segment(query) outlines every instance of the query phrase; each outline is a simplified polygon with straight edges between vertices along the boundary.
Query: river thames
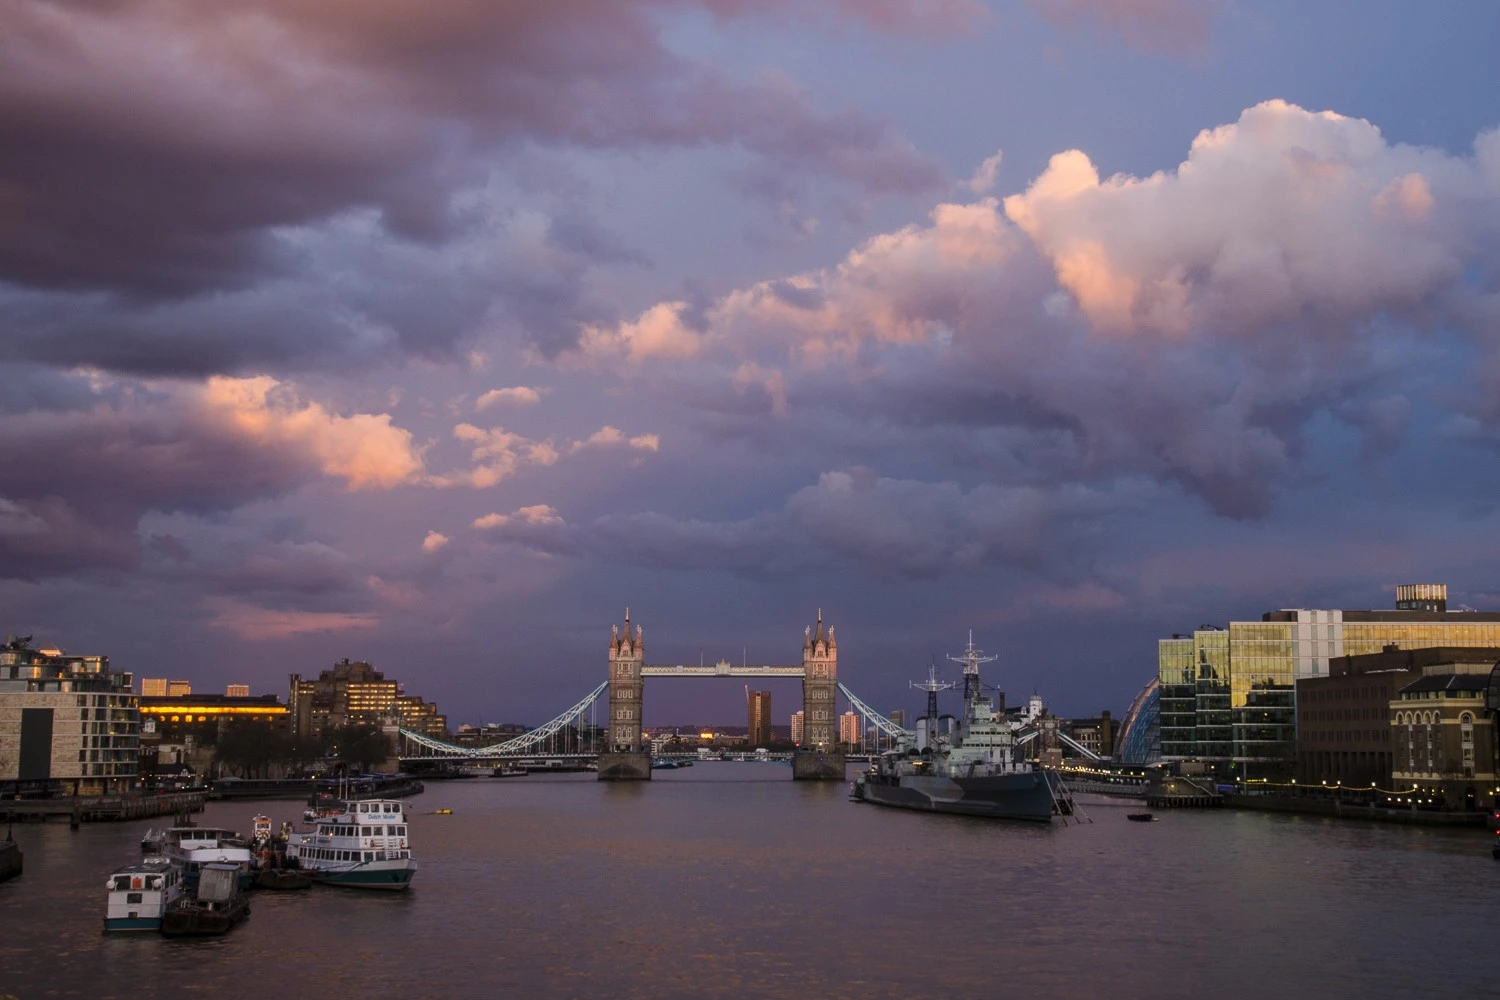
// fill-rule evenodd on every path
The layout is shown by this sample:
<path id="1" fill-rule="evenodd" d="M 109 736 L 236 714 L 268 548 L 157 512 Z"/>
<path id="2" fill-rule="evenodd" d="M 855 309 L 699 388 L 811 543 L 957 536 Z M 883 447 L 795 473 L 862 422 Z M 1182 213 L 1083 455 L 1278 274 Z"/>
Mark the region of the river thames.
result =
<path id="1" fill-rule="evenodd" d="M 1071 997 L 1487 996 L 1497 991 L 1500 871 L 1483 830 L 1452 831 L 1239 812 L 1163 812 L 1155 824 L 1126 822 L 1139 803 L 1082 797 L 1090 823 L 1044 828 L 852 804 L 845 785 L 793 783 L 786 767 L 759 763 L 703 763 L 638 785 L 597 783 L 592 774 L 436 782 L 408 802 L 419 871 L 409 894 L 326 889 L 254 895 L 251 919 L 225 938 L 190 941 L 102 934 L 105 875 L 136 856 L 146 823 L 16 826 L 26 873 L 0 887 L 0 993 L 20 998 L 197 996 L 444 997 Z M 212 803 L 195 821 L 247 831 L 255 812 L 296 820 L 301 802 Z"/>

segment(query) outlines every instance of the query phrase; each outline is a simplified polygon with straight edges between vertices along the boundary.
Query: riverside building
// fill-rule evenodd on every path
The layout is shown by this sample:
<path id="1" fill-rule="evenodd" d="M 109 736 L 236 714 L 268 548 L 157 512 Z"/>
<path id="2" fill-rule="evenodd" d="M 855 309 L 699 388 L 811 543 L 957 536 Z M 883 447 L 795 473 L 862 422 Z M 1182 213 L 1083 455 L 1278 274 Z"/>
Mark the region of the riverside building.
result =
<path id="1" fill-rule="evenodd" d="M 1160 744 L 1163 760 L 1199 760 L 1224 777 L 1285 778 L 1294 775 L 1297 763 L 1297 680 L 1328 676 L 1333 658 L 1382 652 L 1388 645 L 1403 649 L 1500 646 L 1500 612 L 1448 611 L 1446 585 L 1437 584 L 1398 585 L 1396 607 L 1388 610 L 1333 610 L 1283 609 L 1264 613 L 1259 621 L 1229 622 L 1226 628 L 1208 625 L 1158 641 Z"/>
<path id="2" fill-rule="evenodd" d="M 0 789 L 57 787 L 76 795 L 118 794 L 131 790 L 138 775 L 139 709 L 130 674 L 110 669 L 108 656 L 71 656 L 54 647 L 31 648 L 30 636 L 10 639 L 0 649 Z"/>
<path id="3" fill-rule="evenodd" d="M 751 747 L 766 747 L 772 742 L 771 727 L 771 691 L 747 691 L 747 745 Z"/>
<path id="4" fill-rule="evenodd" d="M 292 731 L 299 736 L 311 736 L 348 724 L 379 725 L 391 717 L 399 718 L 403 727 L 428 735 L 442 737 L 447 734 L 446 717 L 437 713 L 435 705 L 426 703 L 420 697 L 403 695 L 399 682 L 387 679 L 369 663 L 345 658 L 312 680 L 303 680 L 299 674 L 291 674 L 289 706 Z"/>

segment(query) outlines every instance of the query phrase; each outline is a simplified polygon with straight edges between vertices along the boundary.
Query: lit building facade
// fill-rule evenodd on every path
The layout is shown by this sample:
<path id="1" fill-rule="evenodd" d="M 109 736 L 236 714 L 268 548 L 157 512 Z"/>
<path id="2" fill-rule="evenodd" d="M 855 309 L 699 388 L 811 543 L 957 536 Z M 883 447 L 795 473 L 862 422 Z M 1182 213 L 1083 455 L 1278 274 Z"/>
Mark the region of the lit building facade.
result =
<path id="1" fill-rule="evenodd" d="M 437 713 L 436 706 L 425 703 L 420 697 L 403 695 L 398 681 L 387 679 L 369 663 L 344 659 L 312 680 L 303 680 L 300 675 L 291 675 L 289 705 L 292 731 L 299 736 L 311 736 L 348 724 L 377 725 L 392 717 L 399 718 L 404 727 L 439 737 L 446 732 L 446 718 Z"/>
<path id="2" fill-rule="evenodd" d="M 791 715 L 790 720 L 790 737 L 793 744 L 799 746 L 803 743 L 805 731 L 804 720 L 804 710 L 799 710 Z"/>
<path id="3" fill-rule="evenodd" d="M 749 691 L 747 697 L 747 745 L 751 747 L 768 747 L 772 741 L 771 726 L 771 691 Z"/>
<path id="4" fill-rule="evenodd" d="M 141 697 L 166 697 L 168 681 L 164 678 L 142 678 L 141 683 Z"/>
<path id="5" fill-rule="evenodd" d="M 847 711 L 840 716 L 839 729 L 839 742 L 845 745 L 857 748 L 862 747 L 862 737 L 859 716 L 853 711 Z"/>
<path id="6" fill-rule="evenodd" d="M 226 697 L 249 697 L 251 692 L 249 685 L 243 684 L 230 684 L 226 686 Z"/>
<path id="7" fill-rule="evenodd" d="M 1390 644 L 1408 650 L 1438 646 L 1471 647 L 1500 645 L 1500 612 L 1447 611 L 1445 585 L 1423 584 L 1398 586 L 1396 609 L 1357 611 L 1289 609 L 1268 612 L 1258 621 L 1230 622 L 1226 628 L 1208 626 L 1158 642 L 1160 745 L 1163 759 L 1194 758 L 1212 763 L 1215 769 L 1247 777 L 1289 776 L 1295 771 L 1297 738 L 1296 682 L 1301 678 L 1327 677 L 1331 658 L 1380 652 Z"/>
<path id="8" fill-rule="evenodd" d="M 141 719 L 149 724 L 162 743 L 183 743 L 190 738 L 197 744 L 215 744 L 220 736 L 231 727 L 259 725 L 282 731 L 290 730 L 291 711 L 272 694 L 257 696 L 203 695 L 180 697 L 140 697 L 139 708 Z"/>
<path id="9" fill-rule="evenodd" d="M 140 721 L 138 699 L 133 692 L 131 674 L 111 670 L 107 656 L 72 656 L 54 648 L 31 649 L 29 637 L 11 639 L 0 648 L 0 785 L 15 788 L 57 786 L 76 795 L 114 794 L 130 790 L 137 782 Z"/>
<path id="10" fill-rule="evenodd" d="M 1449 808 L 1488 809 L 1500 804 L 1493 792 L 1497 781 L 1496 748 L 1493 716 L 1486 708 L 1486 692 L 1496 665 L 1492 662 L 1457 663 L 1424 669 L 1423 676 L 1402 687 L 1389 706 L 1389 717 L 1394 739 L 1393 785 L 1399 790 L 1410 788 L 1420 797 Z"/>

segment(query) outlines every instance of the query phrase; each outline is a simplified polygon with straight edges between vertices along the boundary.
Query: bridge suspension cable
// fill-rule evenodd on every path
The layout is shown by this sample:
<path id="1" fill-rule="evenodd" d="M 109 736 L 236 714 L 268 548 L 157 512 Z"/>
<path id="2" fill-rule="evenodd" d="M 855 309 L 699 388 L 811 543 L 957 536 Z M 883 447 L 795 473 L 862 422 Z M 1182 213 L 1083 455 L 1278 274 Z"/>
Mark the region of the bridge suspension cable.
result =
<path id="1" fill-rule="evenodd" d="M 898 739 L 902 737 L 914 737 L 915 733 L 899 726 L 864 703 L 842 682 L 838 682 L 837 687 L 853 708 L 869 722 L 873 722 L 881 732 L 894 739 Z"/>
<path id="2" fill-rule="evenodd" d="M 485 747 L 462 747 L 402 728 L 399 733 L 407 740 L 432 752 L 431 756 L 455 759 L 481 759 L 496 756 L 523 753 L 543 743 L 570 724 L 581 718 L 584 712 L 590 710 L 609 686 L 606 680 L 572 707 L 544 725 L 511 740 Z"/>
<path id="3" fill-rule="evenodd" d="M 1105 758 L 1087 748 L 1064 733 L 1058 730 L 1055 734 L 1058 739 L 1090 760 L 1103 762 Z M 1016 739 L 1017 745 L 1024 745 L 1041 735 L 1041 730 L 1033 728 Z"/>

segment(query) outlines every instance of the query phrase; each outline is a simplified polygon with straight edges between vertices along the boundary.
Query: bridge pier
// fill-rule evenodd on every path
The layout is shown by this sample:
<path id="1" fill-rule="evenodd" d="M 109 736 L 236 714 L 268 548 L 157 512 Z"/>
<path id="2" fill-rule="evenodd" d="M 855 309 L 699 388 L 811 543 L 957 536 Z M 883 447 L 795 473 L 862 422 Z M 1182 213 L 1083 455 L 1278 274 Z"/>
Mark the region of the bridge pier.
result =
<path id="1" fill-rule="evenodd" d="M 617 752 L 601 752 L 598 757 L 598 781 L 643 781 L 650 780 L 651 772 L 651 756 L 648 752 L 634 751 L 621 751 Z"/>
<path id="2" fill-rule="evenodd" d="M 828 781 L 844 781 L 846 776 L 846 760 L 843 751 L 798 750 L 792 757 L 793 780 Z"/>

